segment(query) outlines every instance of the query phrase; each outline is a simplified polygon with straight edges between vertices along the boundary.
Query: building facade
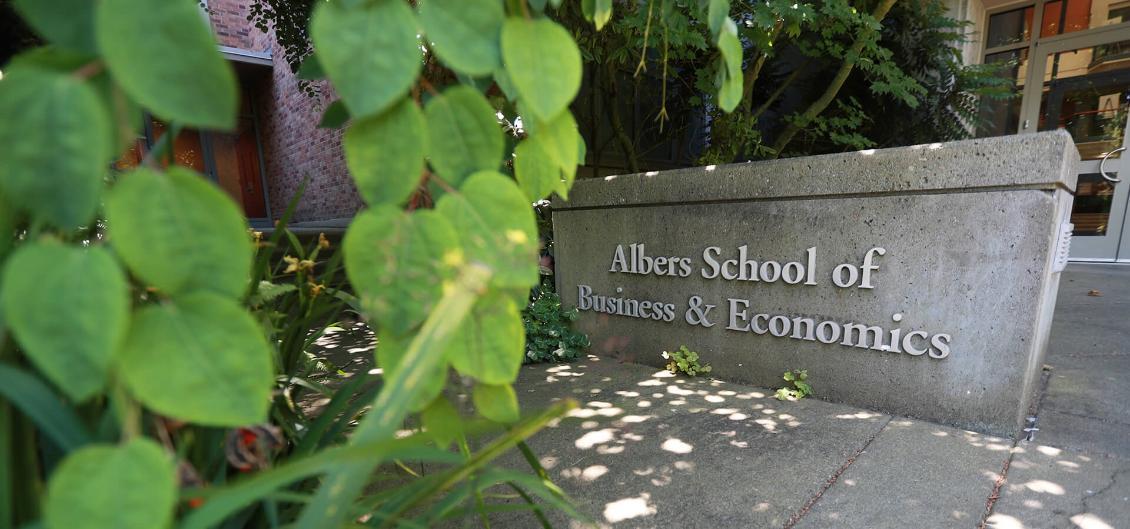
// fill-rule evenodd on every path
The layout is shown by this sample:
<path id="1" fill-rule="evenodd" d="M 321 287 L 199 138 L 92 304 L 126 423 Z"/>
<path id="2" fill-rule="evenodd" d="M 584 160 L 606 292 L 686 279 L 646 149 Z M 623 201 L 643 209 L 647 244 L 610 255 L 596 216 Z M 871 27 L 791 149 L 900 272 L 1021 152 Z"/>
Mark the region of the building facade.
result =
<path id="1" fill-rule="evenodd" d="M 958 17 L 970 22 L 971 41 L 963 52 L 968 63 L 1000 64 L 1016 90 L 1014 99 L 984 102 L 982 110 L 987 122 L 976 132 L 982 137 L 1063 129 L 1071 134 L 1083 160 L 1071 218 L 1074 228 L 1071 257 L 1075 261 L 1130 262 L 1130 217 L 1127 213 L 1130 184 L 1120 181 L 1120 174 L 1130 178 L 1127 156 L 1127 118 L 1130 107 L 1130 0 L 951 0 L 949 9 Z"/>
<path id="2" fill-rule="evenodd" d="M 1130 184 L 1118 182 L 1119 174 L 1130 175 L 1125 153 L 1130 102 L 1130 0 L 948 0 L 950 11 L 957 18 L 969 21 L 969 41 L 962 53 L 967 63 L 999 63 L 1015 87 L 1014 99 L 987 101 L 982 108 L 987 123 L 976 132 L 980 137 L 1030 133 L 1061 128 L 1071 133 L 1084 160 L 1071 220 L 1075 226 L 1072 259 L 1085 261 L 1130 262 Z M 205 7 L 223 53 L 238 71 L 244 99 L 237 132 L 231 133 L 185 130 L 177 139 L 177 158 L 214 179 L 241 204 L 254 225 L 268 225 L 280 216 L 304 180 L 308 180 L 306 193 L 298 203 L 294 221 L 305 224 L 341 227 L 363 205 L 346 170 L 341 150 L 341 130 L 317 128 L 322 114 L 333 98 L 332 90 L 323 83 L 312 94 L 303 89 L 271 34 L 260 31 L 248 22 L 248 0 L 208 0 Z M 146 125 L 146 138 L 139 139 L 139 152 L 163 131 L 163 125 L 154 121 Z"/>

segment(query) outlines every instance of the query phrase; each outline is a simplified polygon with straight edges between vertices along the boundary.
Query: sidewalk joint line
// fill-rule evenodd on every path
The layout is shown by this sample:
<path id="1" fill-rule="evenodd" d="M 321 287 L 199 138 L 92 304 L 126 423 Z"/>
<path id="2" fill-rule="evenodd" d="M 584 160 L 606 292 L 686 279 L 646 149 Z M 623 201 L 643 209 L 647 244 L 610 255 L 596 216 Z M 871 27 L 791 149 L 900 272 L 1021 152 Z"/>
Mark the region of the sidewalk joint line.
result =
<path id="1" fill-rule="evenodd" d="M 831 476 L 817 492 L 796 512 L 788 519 L 782 529 L 792 529 L 810 510 L 828 489 L 832 487 L 838 480 L 839 478 L 870 445 L 886 428 L 895 416 L 888 416 L 887 420 L 865 441 L 863 445 L 852 454 Z"/>

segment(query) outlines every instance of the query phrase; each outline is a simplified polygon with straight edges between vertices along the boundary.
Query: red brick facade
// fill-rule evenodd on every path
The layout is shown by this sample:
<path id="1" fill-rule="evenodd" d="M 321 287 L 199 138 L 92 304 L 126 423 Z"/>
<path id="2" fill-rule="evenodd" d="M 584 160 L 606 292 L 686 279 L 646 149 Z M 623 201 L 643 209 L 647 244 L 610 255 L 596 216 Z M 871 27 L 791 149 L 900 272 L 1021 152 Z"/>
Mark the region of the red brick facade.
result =
<path id="1" fill-rule="evenodd" d="M 207 4 L 212 25 L 220 45 L 259 54 L 269 53 L 273 64 L 269 72 L 265 66 L 258 82 L 243 80 L 254 102 L 266 176 L 269 207 L 273 218 L 280 216 L 304 178 L 310 178 L 305 194 L 298 206 L 294 221 L 317 221 L 351 217 L 363 204 L 347 172 L 341 148 L 341 130 L 317 128 L 323 111 L 333 99 L 332 91 L 324 86 L 320 95 L 310 96 L 300 90 L 296 76 L 292 73 L 272 35 L 258 30 L 247 19 L 248 13 L 247 0 L 209 0 Z"/>

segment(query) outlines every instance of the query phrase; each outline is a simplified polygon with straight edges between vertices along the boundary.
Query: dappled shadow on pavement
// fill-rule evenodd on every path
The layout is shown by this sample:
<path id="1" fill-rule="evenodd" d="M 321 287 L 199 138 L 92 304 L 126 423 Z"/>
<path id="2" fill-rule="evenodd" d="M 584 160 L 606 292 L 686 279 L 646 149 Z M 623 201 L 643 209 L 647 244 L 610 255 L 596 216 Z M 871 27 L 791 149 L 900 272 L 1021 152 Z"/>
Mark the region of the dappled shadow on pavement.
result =
<path id="1" fill-rule="evenodd" d="M 592 356 L 574 364 L 526 366 L 516 384 L 524 408 L 538 408 L 560 398 L 574 397 L 582 407 L 530 440 L 552 477 L 603 527 L 901 527 L 926 519 L 925 527 L 967 527 L 977 524 L 1011 446 L 1010 441 L 814 399 L 785 403 L 772 398 L 772 391 L 706 378 L 686 378 L 648 367 Z M 534 520 L 516 515 L 495 526 L 526 527 Z M 509 464 L 518 466 L 523 463 L 515 457 Z M 939 486 L 953 489 L 940 494 Z"/>

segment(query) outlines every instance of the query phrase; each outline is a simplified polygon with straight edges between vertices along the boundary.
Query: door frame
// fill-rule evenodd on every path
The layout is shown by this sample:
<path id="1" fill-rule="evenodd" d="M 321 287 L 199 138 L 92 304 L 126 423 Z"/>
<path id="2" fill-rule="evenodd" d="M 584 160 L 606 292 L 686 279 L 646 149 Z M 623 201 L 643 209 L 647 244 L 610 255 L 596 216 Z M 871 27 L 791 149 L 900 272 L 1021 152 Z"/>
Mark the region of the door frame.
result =
<path id="1" fill-rule="evenodd" d="M 1053 54 L 1122 41 L 1130 39 L 1130 32 L 1124 23 L 1035 40 L 1029 52 L 1027 73 L 1022 98 L 1018 130 L 1020 134 L 1039 132 L 1038 128 L 1047 64 L 1047 57 Z M 1107 234 L 1100 236 L 1079 236 L 1073 238 L 1070 261 L 1093 262 L 1130 262 L 1130 215 L 1126 215 L 1130 202 L 1130 181 L 1116 185 L 1109 218 Z M 1109 159 L 1106 164 L 1107 172 L 1130 176 L 1130 152 L 1124 152 L 1121 157 Z M 1078 170 L 1079 174 L 1099 173 L 1100 160 L 1082 160 Z M 1130 119 L 1123 126 L 1123 147 L 1130 147 Z M 1042 11 L 1042 2 L 1037 2 L 1035 28 Z"/>

